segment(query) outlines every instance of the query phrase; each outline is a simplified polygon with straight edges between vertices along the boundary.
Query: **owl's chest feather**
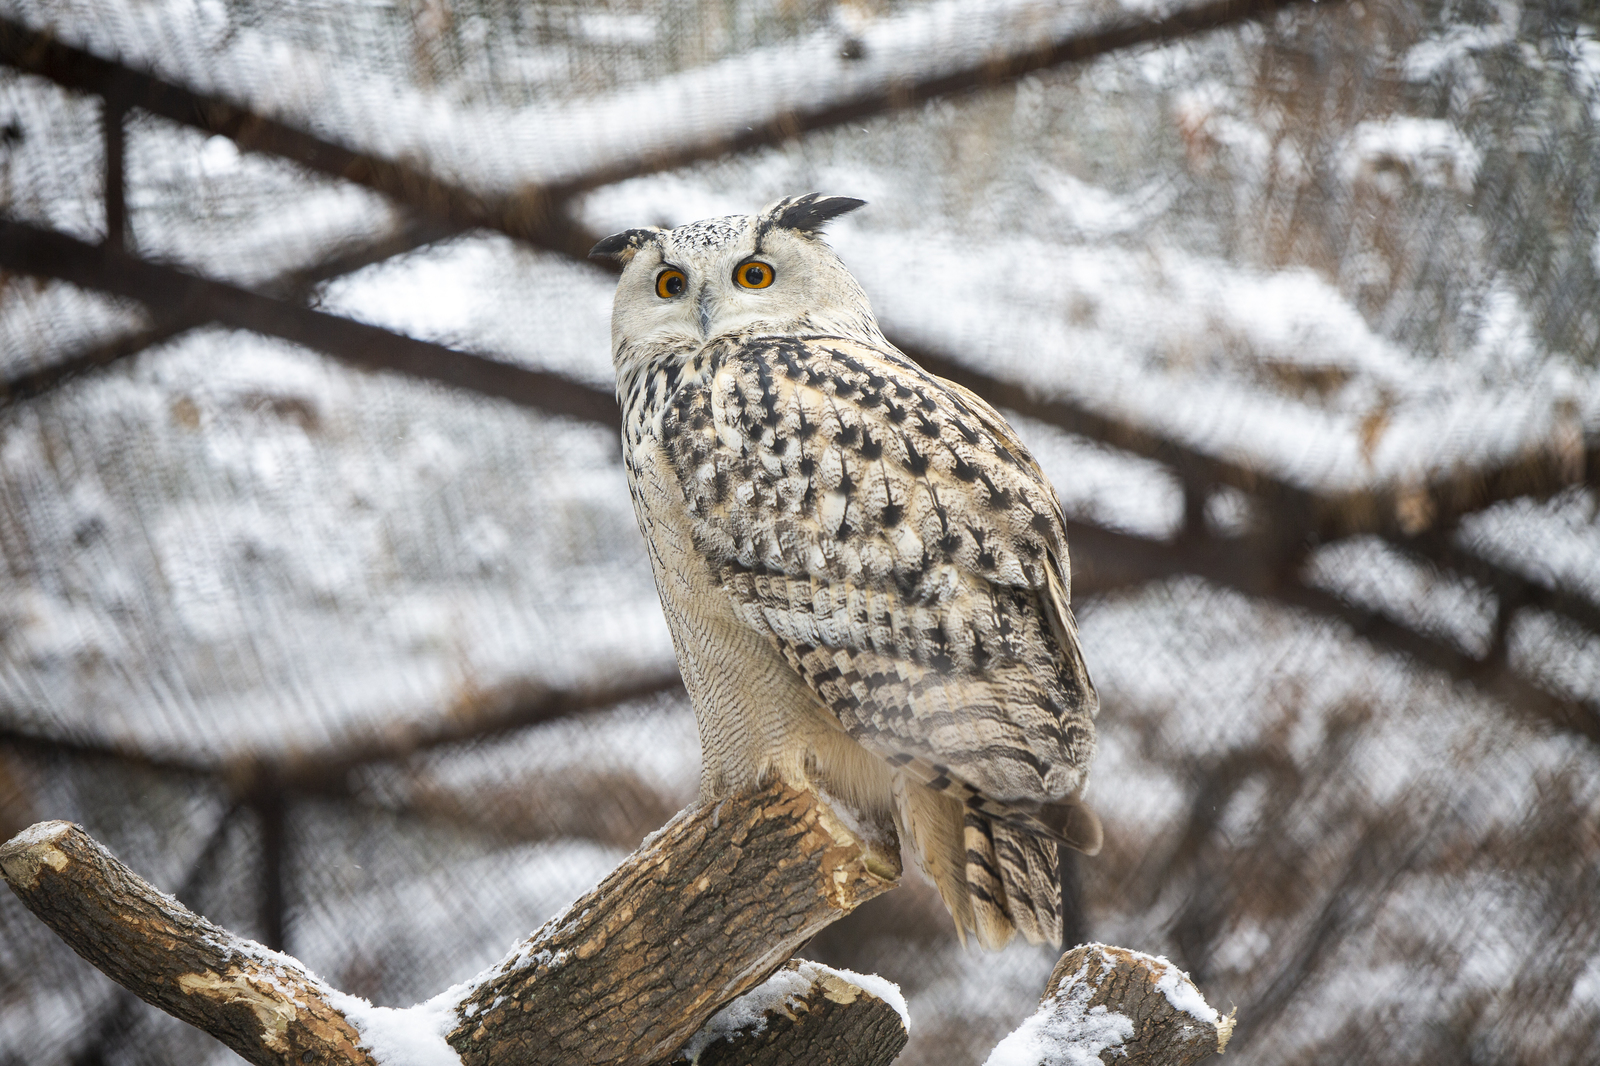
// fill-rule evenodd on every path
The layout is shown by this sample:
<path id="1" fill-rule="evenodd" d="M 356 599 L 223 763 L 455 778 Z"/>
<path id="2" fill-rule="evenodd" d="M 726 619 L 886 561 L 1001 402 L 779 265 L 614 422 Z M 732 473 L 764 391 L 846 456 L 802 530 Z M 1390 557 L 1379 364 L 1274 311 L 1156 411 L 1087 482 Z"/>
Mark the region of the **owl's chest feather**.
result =
<path id="1" fill-rule="evenodd" d="M 660 597 L 701 734 L 704 788 L 713 795 L 754 782 L 772 767 L 791 780 L 800 769 L 786 766 L 817 746 L 817 736 L 830 731 L 814 697 L 765 635 L 743 622 L 719 577 L 719 563 L 696 534 L 700 527 L 690 509 L 682 468 L 684 456 L 692 452 L 680 435 L 716 433 L 706 413 L 704 423 L 698 416 L 705 383 L 679 365 L 676 374 L 658 371 L 653 379 L 635 378 L 625 396 L 624 454 L 635 511 L 648 548 Z"/>

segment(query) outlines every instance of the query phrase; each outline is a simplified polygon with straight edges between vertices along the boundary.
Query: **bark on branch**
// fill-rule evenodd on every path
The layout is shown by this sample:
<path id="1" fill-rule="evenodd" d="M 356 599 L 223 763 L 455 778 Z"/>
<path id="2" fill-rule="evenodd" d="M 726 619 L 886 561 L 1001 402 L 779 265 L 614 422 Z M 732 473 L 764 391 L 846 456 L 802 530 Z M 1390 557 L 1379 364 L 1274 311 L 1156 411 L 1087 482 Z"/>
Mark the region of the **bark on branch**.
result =
<path id="1" fill-rule="evenodd" d="M 394 1055 L 457 1056 L 463 1064 L 611 1063 L 775 1066 L 822 1061 L 842 1066 L 888 1066 L 907 1041 L 904 1002 L 888 982 L 789 958 L 816 931 L 897 882 L 900 852 L 891 832 L 865 840 L 816 796 L 775 784 L 757 792 L 682 812 L 595 888 L 489 971 L 435 999 L 403 1012 L 376 1007 L 331 988 L 292 959 L 214 926 L 140 879 L 79 827 L 67 822 L 40 822 L 0 847 L 0 871 L 20 899 L 89 962 L 148 1002 L 212 1034 L 253 1064 L 381 1066 Z M 1101 944 L 1064 954 L 1050 980 L 1040 1010 L 994 1050 L 991 1066 L 1064 1066 L 1111 1049 L 1130 1066 L 1185 1066 L 1224 1048 L 1233 1024 L 1207 1006 L 1187 977 L 1162 960 Z"/>
<path id="2" fill-rule="evenodd" d="M 761 983 L 819 929 L 895 884 L 901 869 L 893 836 L 863 841 L 813 795 L 774 785 L 755 793 L 681 813 L 596 887 L 499 964 L 470 982 L 449 1001 L 420 1005 L 401 1028 L 414 1035 L 422 1021 L 469 1066 L 490 1063 L 653 1063 L 675 1053 L 724 1004 Z M 145 1000 L 215 1036 L 254 1064 L 379 1064 L 396 1012 L 384 1012 L 327 986 L 293 960 L 209 923 L 135 875 L 76 825 L 45 821 L 0 846 L 0 870 L 19 898 L 85 959 Z"/>
<path id="3" fill-rule="evenodd" d="M 86 960 L 149 1003 L 213 1035 L 250 1062 L 266 1066 L 323 1063 L 375 1066 L 376 1060 L 360 1047 L 361 1034 L 333 1001 L 338 995 L 288 957 L 239 937 L 193 913 L 134 874 L 79 827 L 64 821 L 35 824 L 0 847 L 0 871 L 21 901 Z"/>

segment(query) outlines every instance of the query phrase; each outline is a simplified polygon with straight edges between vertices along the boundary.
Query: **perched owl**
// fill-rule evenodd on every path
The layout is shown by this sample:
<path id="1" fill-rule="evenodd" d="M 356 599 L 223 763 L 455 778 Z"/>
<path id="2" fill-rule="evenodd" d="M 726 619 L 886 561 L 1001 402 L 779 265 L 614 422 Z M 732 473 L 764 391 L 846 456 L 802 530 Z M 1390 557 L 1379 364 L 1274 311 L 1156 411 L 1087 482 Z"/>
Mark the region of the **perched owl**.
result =
<path id="1" fill-rule="evenodd" d="M 703 801 L 777 778 L 797 787 L 817 787 L 877 819 L 892 818 L 953 915 L 959 932 L 997 949 L 1020 932 L 1031 942 L 1060 942 L 1059 842 L 1093 855 L 1101 841 L 1100 822 L 1081 800 L 1094 750 L 1097 698 L 1082 658 L 1069 602 L 1068 560 L 1061 505 L 1039 467 L 1001 416 L 976 394 L 925 372 L 885 340 L 859 284 L 818 234 L 829 219 L 862 205 L 858 199 L 812 195 L 780 200 L 757 215 L 710 219 L 670 229 L 633 229 L 604 239 L 591 253 L 623 264 L 612 315 L 612 343 L 630 491 L 699 728 Z"/>

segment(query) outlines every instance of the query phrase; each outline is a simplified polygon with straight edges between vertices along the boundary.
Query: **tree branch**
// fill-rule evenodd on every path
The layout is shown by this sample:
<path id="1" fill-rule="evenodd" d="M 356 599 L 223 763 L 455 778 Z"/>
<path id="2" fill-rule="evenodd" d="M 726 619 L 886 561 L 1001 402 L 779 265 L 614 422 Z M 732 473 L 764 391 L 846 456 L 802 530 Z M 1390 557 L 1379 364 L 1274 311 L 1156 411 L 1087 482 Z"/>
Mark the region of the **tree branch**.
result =
<path id="1" fill-rule="evenodd" d="M 682 812 L 595 888 L 499 964 L 464 986 L 451 1001 L 424 1004 L 403 1029 L 415 1032 L 417 1017 L 446 1018 L 441 1036 L 467 1066 L 493 1062 L 650 1064 L 674 1053 L 726 1002 L 760 984 L 814 933 L 864 901 L 893 887 L 900 873 L 898 845 L 891 828 L 864 840 L 815 796 L 775 784 L 753 793 Z M 75 825 L 46 821 L 0 846 L 0 870 L 23 903 L 89 962 L 147 1001 L 212 1034 L 254 1063 L 374 1063 L 394 1028 L 393 1014 L 343 995 L 305 972 L 297 962 L 204 921 L 136 876 Z"/>
<path id="2" fill-rule="evenodd" d="M 823 1060 L 845 1066 L 887 1066 L 905 1045 L 908 1027 L 902 997 L 886 982 L 787 958 L 817 930 L 897 883 L 899 843 L 888 826 L 848 826 L 816 795 L 776 785 L 680 813 L 597 886 L 489 971 L 407 1012 L 376 1007 L 329 987 L 290 958 L 213 925 L 139 878 L 75 824 L 40 822 L 0 847 L 0 870 L 20 900 L 85 959 L 140 997 L 213 1035 L 253 1064 L 381 1066 L 393 1049 L 458 1057 L 462 1065 L 562 1063 L 782 1066 Z M 997 1048 L 991 1062 L 1054 1066 L 1116 1048 L 1131 1066 L 1185 1066 L 1225 1047 L 1234 1022 L 1209 1008 L 1189 979 L 1163 960 L 1100 944 L 1068 951 L 1054 969 L 1039 1011 Z"/>
<path id="3" fill-rule="evenodd" d="M 431 720 L 350 737 L 324 750 L 292 752 L 277 760 L 255 754 L 218 762 L 150 754 L 136 745 L 82 736 L 54 736 L 31 734 L 6 723 L 25 718 L 13 708 L 0 706 L 0 743 L 26 749 L 87 759 L 104 759 L 156 773 L 211 779 L 231 788 L 238 795 L 251 794 L 267 781 L 274 788 L 302 794 L 341 796 L 351 795 L 350 773 L 373 764 L 398 762 L 438 747 L 486 738 L 668 692 L 681 691 L 681 677 L 675 667 L 659 673 L 612 677 L 609 683 L 570 689 L 548 688 L 530 681 L 474 692 L 444 708 Z"/>
<path id="4" fill-rule="evenodd" d="M 366 186 L 457 228 L 489 227 L 553 250 L 587 252 L 573 241 L 564 203 L 579 193 L 627 179 L 791 140 L 805 133 L 859 121 L 941 97 L 1006 83 L 1054 66 L 1082 61 L 1131 46 L 1164 42 L 1270 16 L 1305 0 L 1210 0 L 1155 17 L 1124 18 L 1093 30 L 1075 32 L 1007 55 L 990 56 L 958 70 L 907 78 L 885 77 L 855 93 L 817 106 L 778 107 L 766 121 L 748 122 L 697 142 L 591 169 L 562 182 L 528 186 L 511 196 L 484 193 L 435 177 L 422 168 L 338 144 L 214 94 L 201 93 L 60 42 L 15 20 L 0 17 L 0 61 L 69 88 L 96 93 L 124 108 L 134 106 L 166 119 L 233 139 L 241 148 L 282 156 L 309 169 Z"/>
<path id="5" fill-rule="evenodd" d="M 22 902 L 93 966 L 149 1003 L 209 1033 L 257 1066 L 282 1066 L 310 1062 L 376 1066 L 375 1060 L 359 1048 L 360 1034 L 332 1001 L 331 990 L 288 957 L 276 954 L 204 920 L 135 875 L 77 826 L 56 821 L 39 823 L 0 847 L 0 870 Z"/>
<path id="6" fill-rule="evenodd" d="M 1094 29 L 1077 31 L 1012 53 L 988 57 L 953 71 L 882 80 L 852 95 L 811 106 L 783 107 L 765 121 L 753 122 L 707 138 L 593 170 L 548 188 L 557 201 L 609 184 L 782 143 L 809 133 L 855 123 L 938 99 L 1005 84 L 1057 66 L 1084 61 L 1137 45 L 1164 43 L 1227 26 L 1267 18 L 1304 0 L 1212 0 L 1204 3 L 1179 5 L 1164 16 L 1123 18 Z"/>
<path id="7" fill-rule="evenodd" d="M 184 321 L 198 317 L 302 344 L 362 368 L 392 370 L 556 413 L 620 428 L 620 417 L 613 395 L 564 377 L 461 351 L 249 291 L 23 223 L 0 219 L 0 267 L 53 277 L 93 289 L 135 299 Z"/>
<path id="8" fill-rule="evenodd" d="M 1499 700 L 1517 716 L 1581 736 L 1600 745 L 1600 708 L 1593 703 L 1553 693 L 1498 661 L 1476 659 L 1436 637 L 1420 632 L 1378 611 L 1348 601 L 1328 591 L 1308 585 L 1295 574 L 1281 575 L 1264 563 L 1255 540 L 1200 537 L 1161 541 L 1071 521 L 1066 526 L 1075 568 L 1083 561 L 1086 587 L 1095 588 L 1135 584 L 1140 576 L 1155 581 L 1187 572 L 1249 596 L 1265 598 L 1345 624 L 1370 643 L 1469 682 Z"/>

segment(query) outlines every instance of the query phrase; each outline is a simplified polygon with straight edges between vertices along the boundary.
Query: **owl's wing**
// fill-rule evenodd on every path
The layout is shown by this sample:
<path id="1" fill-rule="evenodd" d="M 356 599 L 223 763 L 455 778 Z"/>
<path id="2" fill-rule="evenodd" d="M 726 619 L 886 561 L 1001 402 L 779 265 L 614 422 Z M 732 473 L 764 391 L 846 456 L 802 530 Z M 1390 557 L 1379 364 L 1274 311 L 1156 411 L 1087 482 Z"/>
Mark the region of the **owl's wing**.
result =
<path id="1" fill-rule="evenodd" d="M 768 636 L 850 735 L 870 750 L 932 785 L 1017 818 L 1078 796 L 1086 780 L 1097 700 L 1082 658 L 1069 608 L 1066 544 L 1059 502 L 1040 469 L 997 413 L 974 394 L 924 372 L 896 350 L 833 337 L 755 337 L 710 348 L 705 384 L 680 388 L 663 412 L 662 437 L 681 481 L 697 542 L 744 623 Z"/>

